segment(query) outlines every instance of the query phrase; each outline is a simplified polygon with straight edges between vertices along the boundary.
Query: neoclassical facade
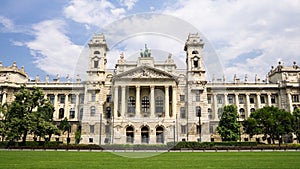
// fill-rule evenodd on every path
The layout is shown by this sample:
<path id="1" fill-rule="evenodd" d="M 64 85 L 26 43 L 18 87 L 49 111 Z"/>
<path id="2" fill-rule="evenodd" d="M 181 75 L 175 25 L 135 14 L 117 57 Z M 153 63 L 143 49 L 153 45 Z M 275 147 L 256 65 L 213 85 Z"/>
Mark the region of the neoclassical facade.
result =
<path id="1" fill-rule="evenodd" d="M 243 121 L 254 111 L 265 106 L 275 106 L 292 112 L 295 107 L 300 107 L 300 69 L 295 63 L 291 66 L 285 66 L 280 63 L 276 67 L 272 67 L 265 80 L 261 80 L 256 77 L 254 82 L 249 82 L 246 76 L 244 80 L 239 80 L 235 74 L 233 82 L 227 82 L 224 78 L 210 81 L 208 82 L 202 54 L 204 44 L 198 34 L 189 34 L 184 47 L 186 54 L 186 70 L 178 69 L 171 54 L 167 55 L 165 62 L 157 62 L 147 47 L 142 51 L 136 61 L 127 61 L 122 53 L 117 61 L 114 70 L 108 70 L 106 58 L 109 54 L 108 47 L 103 34 L 96 34 L 89 42 L 89 54 L 86 58 L 89 62 L 87 69 L 87 78 L 83 81 L 78 77 L 71 81 L 69 76 L 63 80 L 59 77 L 50 81 L 48 75 L 44 82 L 37 77 L 30 81 L 23 67 L 19 69 L 15 63 L 11 66 L 4 66 L 0 62 L 0 104 L 13 101 L 15 92 L 17 92 L 24 83 L 29 89 L 35 86 L 42 88 L 46 97 L 54 104 L 55 110 L 53 119 L 58 122 L 66 117 L 72 125 L 71 132 L 72 141 L 74 141 L 74 132 L 80 129 L 82 138 L 80 143 L 89 144 L 164 144 L 168 142 L 187 141 L 216 141 L 220 139 L 215 131 L 222 113 L 221 108 L 225 105 L 233 104 L 238 108 L 239 116 L 239 121 Z M 248 136 L 243 134 L 243 139 L 247 140 Z M 61 140 L 65 141 L 65 137 L 61 136 Z"/>

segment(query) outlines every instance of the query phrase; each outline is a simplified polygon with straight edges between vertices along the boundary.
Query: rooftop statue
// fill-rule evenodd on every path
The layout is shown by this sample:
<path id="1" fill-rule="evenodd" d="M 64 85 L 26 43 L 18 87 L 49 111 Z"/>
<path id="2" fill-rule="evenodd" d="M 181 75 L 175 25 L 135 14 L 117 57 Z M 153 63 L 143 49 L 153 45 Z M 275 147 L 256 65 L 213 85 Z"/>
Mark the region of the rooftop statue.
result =
<path id="1" fill-rule="evenodd" d="M 147 44 L 145 44 L 145 49 L 143 53 L 142 48 L 140 53 L 141 57 L 151 57 L 151 50 L 147 48 Z"/>

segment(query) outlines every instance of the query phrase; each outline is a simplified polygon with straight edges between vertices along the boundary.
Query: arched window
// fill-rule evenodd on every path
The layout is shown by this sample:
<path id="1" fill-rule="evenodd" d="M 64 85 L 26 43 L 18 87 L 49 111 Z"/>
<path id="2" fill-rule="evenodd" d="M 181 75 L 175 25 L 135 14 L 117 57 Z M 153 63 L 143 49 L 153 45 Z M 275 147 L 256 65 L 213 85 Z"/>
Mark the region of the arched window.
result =
<path id="1" fill-rule="evenodd" d="M 198 54 L 198 51 L 194 50 L 193 52 L 192 50 L 192 54 Z"/>
<path id="2" fill-rule="evenodd" d="M 134 141 L 134 128 L 132 126 L 128 126 L 126 129 L 126 142 L 129 143 L 133 143 Z"/>
<path id="3" fill-rule="evenodd" d="M 201 107 L 200 106 L 196 106 L 196 117 L 201 117 Z"/>
<path id="4" fill-rule="evenodd" d="M 90 109 L 90 116 L 95 116 L 95 110 L 96 112 L 95 107 L 96 106 L 91 106 Z"/>
<path id="5" fill-rule="evenodd" d="M 160 126 L 156 128 L 156 143 L 164 143 L 164 132 L 163 127 Z"/>
<path id="6" fill-rule="evenodd" d="M 157 98 L 156 96 L 155 103 L 155 109 L 156 113 L 162 113 L 163 111 L 164 106 L 164 102 L 163 97 L 159 96 Z"/>
<path id="7" fill-rule="evenodd" d="M 60 108 L 59 111 L 59 119 L 65 118 L 64 117 L 64 108 Z"/>
<path id="8" fill-rule="evenodd" d="M 109 119 L 111 118 L 111 107 L 106 107 L 106 118 Z"/>
<path id="9" fill-rule="evenodd" d="M 199 66 L 199 58 L 198 57 L 194 57 L 193 60 L 193 68 L 198 68 Z"/>
<path id="10" fill-rule="evenodd" d="M 251 108 L 250 111 L 252 113 L 256 111 L 255 108 Z"/>
<path id="11" fill-rule="evenodd" d="M 71 108 L 69 114 L 69 118 L 71 119 L 75 118 L 75 109 L 73 108 Z"/>
<path id="12" fill-rule="evenodd" d="M 131 96 L 128 98 L 128 107 L 127 105 L 128 109 L 128 113 L 135 113 L 136 106 L 135 108 L 136 102 L 135 97 Z"/>
<path id="13" fill-rule="evenodd" d="M 141 128 L 141 142 L 144 143 L 149 143 L 149 128 L 145 126 Z"/>
<path id="14" fill-rule="evenodd" d="M 240 116 L 243 120 L 245 117 L 245 109 L 244 108 L 240 108 L 239 110 Z"/>
<path id="15" fill-rule="evenodd" d="M 98 51 L 94 51 L 94 54 L 100 54 L 100 52 Z"/>
<path id="16" fill-rule="evenodd" d="M 148 113 L 150 108 L 149 96 L 148 98 L 148 96 L 144 96 L 142 99 L 142 112 L 144 113 Z"/>

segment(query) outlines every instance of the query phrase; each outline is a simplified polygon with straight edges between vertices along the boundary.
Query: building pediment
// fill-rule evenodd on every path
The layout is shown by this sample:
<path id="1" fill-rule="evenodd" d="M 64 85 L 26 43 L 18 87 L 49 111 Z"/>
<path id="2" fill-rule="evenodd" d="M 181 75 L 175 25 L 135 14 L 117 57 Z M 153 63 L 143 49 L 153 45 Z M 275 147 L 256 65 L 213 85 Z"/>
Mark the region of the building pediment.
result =
<path id="1" fill-rule="evenodd" d="M 173 80 L 177 81 L 177 77 L 169 73 L 162 70 L 147 66 L 141 66 L 136 68 L 135 68 L 119 74 L 115 76 L 115 79 L 155 79 L 166 79 Z"/>

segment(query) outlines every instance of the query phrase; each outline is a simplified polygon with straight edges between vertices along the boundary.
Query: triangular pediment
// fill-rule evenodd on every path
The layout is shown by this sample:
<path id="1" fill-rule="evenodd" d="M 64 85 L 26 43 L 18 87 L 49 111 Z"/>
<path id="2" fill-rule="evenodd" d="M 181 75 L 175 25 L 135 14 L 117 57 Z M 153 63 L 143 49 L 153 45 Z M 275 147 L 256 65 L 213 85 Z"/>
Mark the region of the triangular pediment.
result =
<path id="1" fill-rule="evenodd" d="M 135 68 L 119 74 L 114 77 L 117 79 L 170 79 L 177 80 L 177 77 L 169 73 L 162 70 L 147 66 L 141 66 L 136 68 Z"/>

